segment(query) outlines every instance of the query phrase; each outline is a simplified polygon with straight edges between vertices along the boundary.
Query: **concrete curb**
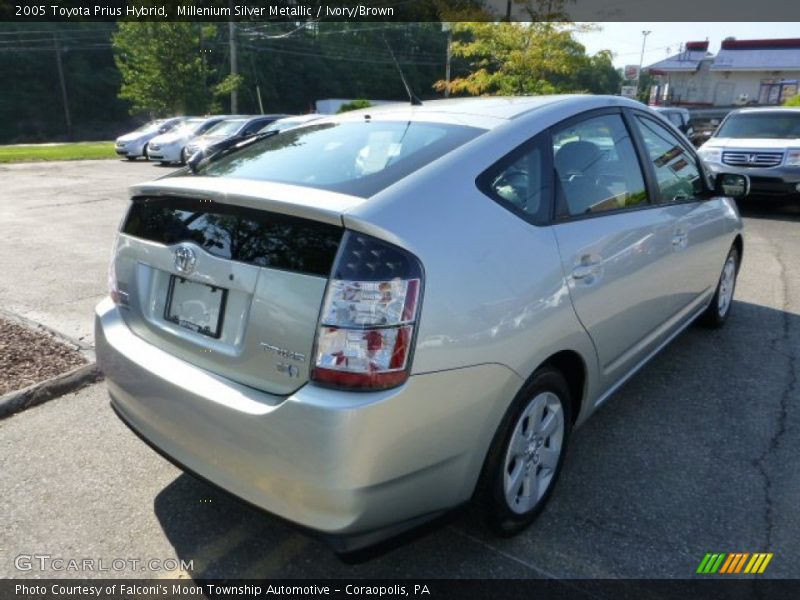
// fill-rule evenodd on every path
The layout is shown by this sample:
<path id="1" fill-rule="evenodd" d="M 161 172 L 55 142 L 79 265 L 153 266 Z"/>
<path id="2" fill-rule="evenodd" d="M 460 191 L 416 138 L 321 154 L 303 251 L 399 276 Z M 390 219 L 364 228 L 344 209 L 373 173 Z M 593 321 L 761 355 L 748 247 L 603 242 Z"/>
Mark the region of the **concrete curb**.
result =
<path id="1" fill-rule="evenodd" d="M 29 408 L 78 390 L 101 379 L 102 375 L 96 367 L 94 349 L 89 345 L 69 337 L 58 331 L 22 316 L 0 308 L 0 316 L 29 329 L 43 331 L 77 350 L 86 359 L 88 363 L 51 378 L 21 389 L 10 392 L 0 397 L 0 420 L 4 419 Z"/>
<path id="2" fill-rule="evenodd" d="M 0 420 L 4 419 L 29 408 L 78 390 L 92 383 L 99 381 L 102 377 L 95 363 L 89 363 L 57 376 L 22 389 L 14 391 L 0 397 Z"/>
<path id="3" fill-rule="evenodd" d="M 74 347 L 87 357 L 90 362 L 94 360 L 93 345 L 88 344 L 79 340 L 73 338 L 59 331 L 23 316 L 4 309 L 0 307 L 0 316 L 19 325 L 30 329 L 43 331 L 55 337 L 65 343 Z"/>

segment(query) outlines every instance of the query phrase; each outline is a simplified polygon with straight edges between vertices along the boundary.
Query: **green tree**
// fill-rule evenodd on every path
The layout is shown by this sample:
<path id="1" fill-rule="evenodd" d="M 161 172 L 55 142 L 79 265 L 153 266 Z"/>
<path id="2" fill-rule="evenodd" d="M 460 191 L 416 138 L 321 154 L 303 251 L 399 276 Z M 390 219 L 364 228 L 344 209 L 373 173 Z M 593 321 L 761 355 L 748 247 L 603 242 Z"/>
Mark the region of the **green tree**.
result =
<path id="1" fill-rule="evenodd" d="M 216 25 L 184 22 L 131 22 L 119 24 L 119 31 L 112 37 L 116 64 L 121 74 L 122 82 L 119 96 L 132 103 L 131 112 L 146 111 L 155 116 L 165 116 L 179 114 L 203 114 L 214 108 L 215 94 L 213 79 L 217 72 L 214 56 L 208 49 L 214 48 L 217 29 Z"/>
<path id="2" fill-rule="evenodd" d="M 640 75 L 639 88 L 637 94 L 637 99 L 641 102 L 648 104 L 650 100 L 650 93 L 651 87 L 657 84 L 656 80 L 649 72 L 642 70 Z"/>
<path id="3" fill-rule="evenodd" d="M 453 25 L 454 41 L 452 45 L 452 56 L 464 59 L 468 64 L 468 74 L 454 78 L 449 85 L 450 93 L 515 95 L 543 94 L 576 91 L 593 91 L 594 87 L 608 88 L 607 83 L 598 80 L 592 72 L 593 66 L 602 66 L 604 74 L 611 57 L 603 55 L 594 60 L 586 56 L 585 48 L 572 36 L 579 26 L 563 22 L 529 22 L 476 23 L 462 22 Z M 433 86 L 440 91 L 448 87 L 445 81 L 439 80 Z"/>
<path id="4" fill-rule="evenodd" d="M 364 99 L 358 99 L 342 104 L 338 109 L 337 113 L 342 113 L 371 107 L 372 103 L 368 100 Z"/>
<path id="5" fill-rule="evenodd" d="M 116 97 L 121 81 L 111 51 L 110 37 L 117 26 L 107 23 L 62 22 L 58 23 L 39 23 L 33 28 L 30 23 L 0 23 L 0 131 L 0 143 L 111 139 L 126 128 L 131 129 L 136 123 L 128 114 L 128 104 Z M 63 88 L 57 66 L 59 62 L 63 79 Z M 67 126 L 67 113 L 72 127 Z"/>
<path id="6" fill-rule="evenodd" d="M 786 100 L 783 104 L 784 106 L 795 107 L 800 107 L 800 94 L 797 94 Z"/>
<path id="7" fill-rule="evenodd" d="M 603 50 L 587 59 L 576 75 L 575 83 L 578 88 L 595 94 L 619 94 L 622 83 L 622 77 L 619 71 L 613 66 L 612 53 L 608 50 Z"/>

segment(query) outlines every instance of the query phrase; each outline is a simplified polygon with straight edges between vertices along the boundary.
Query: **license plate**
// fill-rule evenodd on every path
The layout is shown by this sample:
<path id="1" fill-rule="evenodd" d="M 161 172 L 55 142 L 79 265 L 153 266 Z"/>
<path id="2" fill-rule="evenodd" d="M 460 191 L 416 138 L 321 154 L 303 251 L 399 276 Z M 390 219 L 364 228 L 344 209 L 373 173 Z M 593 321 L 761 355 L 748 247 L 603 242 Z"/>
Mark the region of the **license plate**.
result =
<path id="1" fill-rule="evenodd" d="M 227 289 L 194 282 L 172 275 L 170 281 L 165 312 L 165 319 L 180 326 L 200 334 L 215 338 L 220 338 L 227 293 Z"/>

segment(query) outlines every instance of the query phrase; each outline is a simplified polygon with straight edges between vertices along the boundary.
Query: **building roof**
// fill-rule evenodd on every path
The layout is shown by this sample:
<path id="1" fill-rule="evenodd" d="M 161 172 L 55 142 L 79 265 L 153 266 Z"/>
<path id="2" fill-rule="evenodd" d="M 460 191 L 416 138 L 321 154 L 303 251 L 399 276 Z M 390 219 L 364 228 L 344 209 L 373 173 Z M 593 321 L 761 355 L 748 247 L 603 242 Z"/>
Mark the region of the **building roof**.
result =
<path id="1" fill-rule="evenodd" d="M 800 39 L 774 39 L 770 40 L 723 40 L 720 51 L 715 58 L 711 69 L 715 71 L 772 71 L 793 70 L 800 71 Z"/>
<path id="2" fill-rule="evenodd" d="M 708 41 L 701 42 L 687 42 L 683 51 L 644 68 L 651 73 L 656 74 L 670 72 L 694 72 L 699 68 L 701 61 L 709 57 L 708 50 Z"/>

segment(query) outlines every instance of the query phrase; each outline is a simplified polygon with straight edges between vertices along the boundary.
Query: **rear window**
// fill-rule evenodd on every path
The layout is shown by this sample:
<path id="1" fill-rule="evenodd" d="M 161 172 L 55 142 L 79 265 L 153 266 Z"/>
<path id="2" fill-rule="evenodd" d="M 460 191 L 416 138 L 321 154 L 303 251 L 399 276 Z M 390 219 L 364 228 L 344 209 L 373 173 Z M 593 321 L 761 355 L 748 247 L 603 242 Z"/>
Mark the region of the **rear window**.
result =
<path id="1" fill-rule="evenodd" d="M 716 137 L 733 138 L 755 138 L 788 139 L 800 138 L 800 113 L 788 111 L 784 113 L 746 113 L 733 115 L 727 118 L 716 133 Z"/>
<path id="2" fill-rule="evenodd" d="M 269 181 L 313 187 L 363 197 L 369 197 L 479 135 L 483 130 L 466 126 L 419 122 L 381 121 L 364 120 L 363 122 L 323 123 L 285 131 L 210 163 L 199 171 L 199 175 L 215 177 L 230 177 Z"/>
<path id="3" fill-rule="evenodd" d="M 264 267 L 268 267 L 328 277 L 344 230 L 339 227 L 286 215 L 216 203 L 199 199 L 138 197 L 133 200 L 121 231 L 128 235 L 167 245 L 192 241 L 214 256 Z"/>

